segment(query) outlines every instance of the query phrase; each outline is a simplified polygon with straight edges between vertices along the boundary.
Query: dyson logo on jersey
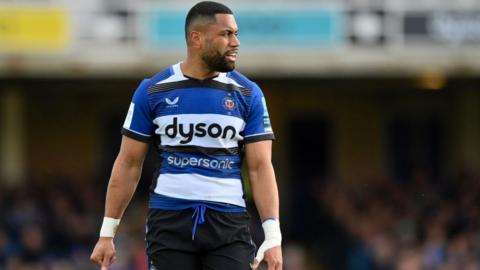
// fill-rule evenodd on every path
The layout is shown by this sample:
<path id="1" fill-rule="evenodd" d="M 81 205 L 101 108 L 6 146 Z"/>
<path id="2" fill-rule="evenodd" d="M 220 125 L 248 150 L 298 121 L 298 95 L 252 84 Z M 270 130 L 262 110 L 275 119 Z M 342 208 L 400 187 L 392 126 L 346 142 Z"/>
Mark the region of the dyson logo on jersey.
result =
<path id="1" fill-rule="evenodd" d="M 186 124 L 178 123 L 178 117 L 173 117 L 173 123 L 166 126 L 165 130 L 165 134 L 169 137 L 173 139 L 178 134 L 185 139 L 180 140 L 180 143 L 185 144 L 191 142 L 194 136 L 199 137 L 203 137 L 208 136 L 213 138 L 217 138 L 221 137 L 223 140 L 229 136 L 230 140 L 236 137 L 237 131 L 234 126 L 228 125 L 224 127 L 216 123 L 208 124 L 200 122 L 194 124 L 192 123 Z"/>
<path id="2" fill-rule="evenodd" d="M 235 162 L 228 159 L 224 160 L 220 160 L 204 158 L 188 157 L 179 157 L 169 156 L 167 159 L 168 164 L 183 168 L 187 166 L 196 167 L 200 167 L 212 169 L 226 169 L 230 170 L 233 169 L 233 165 Z"/>

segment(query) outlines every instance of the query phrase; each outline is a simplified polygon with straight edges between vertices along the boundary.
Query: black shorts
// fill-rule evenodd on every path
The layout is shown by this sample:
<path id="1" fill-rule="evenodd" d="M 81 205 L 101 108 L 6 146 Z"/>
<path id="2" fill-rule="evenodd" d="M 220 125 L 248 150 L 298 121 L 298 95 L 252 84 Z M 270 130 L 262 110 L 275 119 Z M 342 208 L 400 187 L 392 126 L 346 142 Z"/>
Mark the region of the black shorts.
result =
<path id="1" fill-rule="evenodd" d="M 192 241 L 192 229 L 194 224 L 193 209 L 175 211 L 155 209 L 150 209 L 148 215 L 146 241 L 147 246 L 146 250 L 149 262 L 149 269 L 168 270 L 251 270 L 250 264 L 253 260 L 255 255 L 255 246 L 252 240 L 249 228 L 249 214 L 245 212 L 223 212 L 207 209 L 205 215 L 205 223 L 197 225 L 195 236 Z"/>

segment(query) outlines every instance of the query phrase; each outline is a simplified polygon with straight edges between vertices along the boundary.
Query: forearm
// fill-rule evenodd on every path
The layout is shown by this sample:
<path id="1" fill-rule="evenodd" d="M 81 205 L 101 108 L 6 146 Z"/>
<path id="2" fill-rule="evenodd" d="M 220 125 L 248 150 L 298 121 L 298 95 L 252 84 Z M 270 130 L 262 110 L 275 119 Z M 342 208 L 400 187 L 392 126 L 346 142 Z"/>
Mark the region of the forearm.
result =
<path id="1" fill-rule="evenodd" d="M 108 186 L 106 195 L 105 216 L 117 219 L 121 218 L 136 189 L 137 185 L 139 181 L 142 169 L 142 164 L 137 164 L 125 159 L 118 157 L 114 164 Z"/>
<path id="2" fill-rule="evenodd" d="M 282 239 L 279 220 L 279 205 L 278 190 L 275 178 L 274 170 L 269 158 L 264 158 L 266 159 L 254 161 L 255 166 L 249 170 L 250 181 L 252 187 L 252 191 L 258 212 L 262 221 L 262 226 L 265 238 L 263 243 L 260 246 L 254 261 L 252 265 L 252 269 L 256 269 L 264 258 L 269 265 L 269 269 L 271 269 L 270 265 L 281 265 L 282 258 L 281 251 L 281 243 Z M 275 218 L 272 220 L 269 218 Z"/>
<path id="3" fill-rule="evenodd" d="M 250 181 L 253 195 L 255 203 L 261 219 L 262 220 L 273 217 L 275 218 L 279 218 L 279 201 L 278 190 L 273 167 L 271 161 L 266 161 L 259 164 L 253 168 L 250 168 L 249 173 Z"/>

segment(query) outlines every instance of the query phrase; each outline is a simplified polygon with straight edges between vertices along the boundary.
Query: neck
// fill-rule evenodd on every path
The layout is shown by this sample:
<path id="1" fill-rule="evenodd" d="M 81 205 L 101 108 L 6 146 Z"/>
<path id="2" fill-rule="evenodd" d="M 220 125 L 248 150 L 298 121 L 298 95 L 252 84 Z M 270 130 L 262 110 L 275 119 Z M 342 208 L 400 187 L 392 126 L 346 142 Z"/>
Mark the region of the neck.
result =
<path id="1" fill-rule="evenodd" d="M 202 80 L 213 77 L 219 74 L 219 72 L 215 71 L 209 69 L 204 62 L 200 60 L 196 61 L 192 59 L 187 57 L 185 61 L 180 64 L 180 68 L 183 74 L 189 77 L 197 79 Z"/>

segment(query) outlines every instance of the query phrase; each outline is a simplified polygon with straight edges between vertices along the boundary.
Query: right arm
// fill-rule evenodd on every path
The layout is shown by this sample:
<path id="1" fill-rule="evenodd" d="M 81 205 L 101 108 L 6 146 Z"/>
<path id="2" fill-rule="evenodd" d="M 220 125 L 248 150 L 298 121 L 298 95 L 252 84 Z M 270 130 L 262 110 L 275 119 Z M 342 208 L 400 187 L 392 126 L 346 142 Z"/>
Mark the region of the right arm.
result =
<path id="1" fill-rule="evenodd" d="M 105 217 L 116 219 L 121 219 L 122 216 L 135 191 L 140 178 L 143 164 L 146 155 L 148 151 L 148 144 L 123 136 L 120 151 L 114 163 L 106 194 Z M 91 255 L 90 259 L 102 267 L 102 269 L 107 269 L 115 259 L 115 250 L 113 242 L 113 237 L 100 237 Z"/>
<path id="2" fill-rule="evenodd" d="M 140 179 L 143 163 L 148 150 L 149 145 L 145 143 L 123 136 L 120 151 L 114 163 L 110 180 L 108 185 L 106 197 L 105 216 L 117 219 L 121 218 L 136 189 L 138 183 Z"/>

